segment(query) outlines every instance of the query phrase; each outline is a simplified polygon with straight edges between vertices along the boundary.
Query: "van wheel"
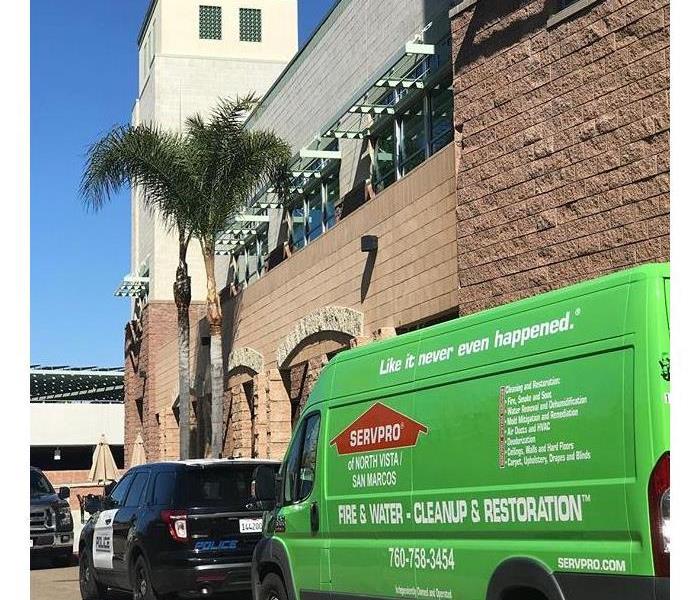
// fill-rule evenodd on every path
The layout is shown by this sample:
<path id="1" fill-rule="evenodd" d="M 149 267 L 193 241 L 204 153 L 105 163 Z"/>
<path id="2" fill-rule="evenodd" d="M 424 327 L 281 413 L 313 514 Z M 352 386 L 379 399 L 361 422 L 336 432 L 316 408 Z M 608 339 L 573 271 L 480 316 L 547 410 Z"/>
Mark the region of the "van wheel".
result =
<path id="1" fill-rule="evenodd" d="M 273 573 L 269 573 L 264 579 L 262 583 L 260 600 L 288 600 L 288 598 L 284 584 L 280 577 Z"/>
<path id="2" fill-rule="evenodd" d="M 82 549 L 79 558 L 79 587 L 82 600 L 103 600 L 106 596 L 107 588 L 98 581 L 96 575 L 92 561 L 91 553 L 86 549 Z"/>

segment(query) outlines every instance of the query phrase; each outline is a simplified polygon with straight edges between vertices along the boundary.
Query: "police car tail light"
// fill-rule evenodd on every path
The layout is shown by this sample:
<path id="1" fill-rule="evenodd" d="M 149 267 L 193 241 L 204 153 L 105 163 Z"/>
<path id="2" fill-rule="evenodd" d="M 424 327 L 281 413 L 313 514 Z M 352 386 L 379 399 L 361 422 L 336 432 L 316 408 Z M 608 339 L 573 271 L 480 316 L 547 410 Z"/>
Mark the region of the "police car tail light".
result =
<path id="1" fill-rule="evenodd" d="M 188 540 L 187 521 L 187 511 L 177 510 L 164 510 L 160 512 L 161 519 L 167 526 L 171 537 L 176 541 L 183 542 Z"/>
<path id="2" fill-rule="evenodd" d="M 670 453 L 666 452 L 659 460 L 652 472 L 649 485 L 649 502 L 651 526 L 652 547 L 655 570 L 657 576 L 670 577 Z"/>

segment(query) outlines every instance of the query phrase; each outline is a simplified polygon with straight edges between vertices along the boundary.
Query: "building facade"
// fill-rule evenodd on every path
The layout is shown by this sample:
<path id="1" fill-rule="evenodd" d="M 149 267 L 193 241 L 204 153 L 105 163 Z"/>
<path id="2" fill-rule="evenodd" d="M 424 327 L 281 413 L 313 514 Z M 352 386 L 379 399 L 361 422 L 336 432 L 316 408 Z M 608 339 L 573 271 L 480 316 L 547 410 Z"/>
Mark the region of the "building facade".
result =
<path id="1" fill-rule="evenodd" d="M 321 368 L 334 353 L 635 264 L 669 259 L 668 126 L 668 0 L 467 0 L 463 2 L 404 0 L 339 0 L 249 117 L 249 128 L 270 128 L 289 141 L 295 154 L 291 167 L 293 201 L 283 207 L 268 190 L 261 190 L 219 241 L 226 369 L 225 453 L 232 456 L 280 457 Z M 149 460 L 177 454 L 177 346 L 174 308 L 148 301 L 147 312 L 135 325 L 146 329 L 157 311 L 169 322 L 140 347 L 146 393 L 131 395 L 127 360 L 127 416 L 140 405 L 141 420 L 125 432 L 126 455 L 137 431 L 143 431 Z M 208 432 L 208 341 L 205 321 L 193 315 L 192 378 L 201 453 Z"/>

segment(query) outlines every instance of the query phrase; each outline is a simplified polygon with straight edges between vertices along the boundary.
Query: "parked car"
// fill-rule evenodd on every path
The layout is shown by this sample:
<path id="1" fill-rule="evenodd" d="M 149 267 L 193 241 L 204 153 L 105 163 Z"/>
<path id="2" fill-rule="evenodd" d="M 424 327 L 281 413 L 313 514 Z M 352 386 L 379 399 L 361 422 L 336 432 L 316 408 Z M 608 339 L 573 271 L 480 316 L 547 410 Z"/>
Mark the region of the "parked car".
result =
<path id="1" fill-rule="evenodd" d="M 669 265 L 635 268 L 340 353 L 323 369 L 298 421 L 277 480 L 256 478 L 257 500 L 277 498 L 277 507 L 266 515 L 265 534 L 253 554 L 254 600 L 295 600 L 343 598 L 412 598 L 510 600 L 669 600 L 670 527 L 670 443 Z"/>
<path id="2" fill-rule="evenodd" d="M 98 600 L 109 587 L 132 592 L 135 600 L 153 600 L 177 593 L 206 596 L 215 592 L 250 588 L 250 563 L 253 550 L 261 535 L 264 506 L 253 499 L 251 487 L 256 468 L 276 473 L 279 463 L 275 461 L 251 459 L 226 459 L 222 460 L 195 460 L 151 463 L 129 469 L 106 498 L 86 501 L 86 510 L 92 514 L 81 533 L 79 544 L 79 580 L 82 600 Z"/>
<path id="3" fill-rule="evenodd" d="M 61 487 L 57 492 L 41 470 L 30 466 L 30 550 L 32 558 L 39 555 L 50 557 L 63 564 L 69 564 L 73 555 L 73 521 L 69 504 L 67 500 L 70 494 L 69 488 Z"/>

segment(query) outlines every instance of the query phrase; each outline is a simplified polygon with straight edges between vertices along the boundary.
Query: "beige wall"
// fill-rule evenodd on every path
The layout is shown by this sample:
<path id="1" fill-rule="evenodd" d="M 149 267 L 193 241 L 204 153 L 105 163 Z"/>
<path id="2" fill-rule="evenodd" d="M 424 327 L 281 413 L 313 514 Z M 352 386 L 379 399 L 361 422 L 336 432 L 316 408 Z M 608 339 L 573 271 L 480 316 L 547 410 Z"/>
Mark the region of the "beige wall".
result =
<path id="1" fill-rule="evenodd" d="M 275 363 L 277 348 L 299 319 L 321 307 L 336 306 L 351 308 L 363 312 L 366 335 L 382 327 L 399 327 L 457 307 L 457 285 L 454 149 L 451 145 L 341 221 L 333 228 L 256 281 L 234 298 L 236 318 L 233 330 L 234 347 L 250 347 L 262 354 L 267 367 Z M 368 255 L 360 251 L 360 237 L 365 234 L 377 235 L 379 248 L 366 297 L 361 302 L 361 284 Z"/>

